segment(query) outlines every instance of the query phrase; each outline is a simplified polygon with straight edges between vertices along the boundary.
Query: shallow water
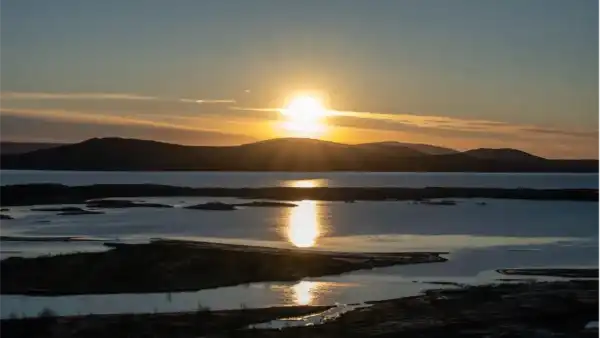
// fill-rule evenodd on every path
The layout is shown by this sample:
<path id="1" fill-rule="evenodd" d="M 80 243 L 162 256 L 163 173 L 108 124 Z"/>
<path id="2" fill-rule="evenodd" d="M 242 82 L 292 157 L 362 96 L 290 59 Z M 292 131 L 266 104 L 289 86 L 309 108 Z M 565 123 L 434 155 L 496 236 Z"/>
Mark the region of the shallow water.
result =
<path id="1" fill-rule="evenodd" d="M 466 266 L 485 252 L 485 249 L 477 249 L 461 255 L 449 255 L 450 262 L 384 268 L 367 271 L 358 271 L 338 276 L 310 278 L 297 282 L 267 282 L 189 292 L 134 294 L 54 296 L 46 297 L 10 295 L 0 296 L 0 313 L 3 319 L 15 315 L 21 317 L 35 316 L 44 309 L 51 309 L 59 315 L 72 315 L 122 313 L 142 313 L 192 311 L 202 308 L 216 310 L 298 305 L 338 305 L 334 313 L 348 309 L 347 305 L 371 301 L 397 298 L 417 295 L 426 290 L 456 287 L 446 283 L 481 284 L 499 282 L 498 279 L 516 280 L 556 280 L 562 278 L 502 275 L 492 270 L 484 270 L 475 272 L 474 268 L 456 270 L 455 267 Z M 549 258 L 527 266 L 511 264 L 502 267 L 525 267 L 548 266 Z M 496 250 L 496 256 L 502 256 L 506 249 Z M 303 324 L 318 320 L 320 317 L 313 317 Z M 450 270 L 455 270 L 450 276 L 444 275 Z M 413 269 L 418 266 L 424 269 Z M 519 255 L 527 255 L 523 251 Z M 486 258 L 491 258 L 489 252 Z"/>
<path id="2" fill-rule="evenodd" d="M 282 318 L 263 323 L 250 325 L 248 328 L 253 329 L 280 329 L 289 327 L 318 325 L 328 321 L 334 320 L 338 318 L 342 315 L 347 312 L 353 311 L 370 306 L 371 305 L 362 303 L 360 304 L 339 304 L 325 311 L 304 316 L 296 317 Z"/>
<path id="3" fill-rule="evenodd" d="M 180 206 L 200 203 L 211 199 L 178 198 L 147 198 L 143 200 L 176 205 L 171 209 L 139 208 L 109 209 L 102 215 L 57 216 L 55 212 L 30 211 L 31 207 L 13 207 L 7 213 L 14 216 L 15 220 L 3 221 L 0 227 L 4 236 L 76 236 L 129 241 L 156 238 L 177 238 L 284 247 L 304 247 L 323 250 L 356 251 L 450 251 L 458 249 L 507 245 L 526 245 L 565 242 L 569 243 L 598 238 L 597 202 L 486 200 L 486 206 L 477 205 L 480 200 L 458 200 L 455 206 L 416 205 L 406 201 L 343 203 L 339 202 L 297 201 L 298 206 L 293 208 L 243 208 L 233 211 L 208 211 L 184 209 Z M 12 249 L 12 242 L 3 242 L 3 250 Z M 219 199 L 225 202 L 240 202 L 236 199 Z"/>
<path id="4" fill-rule="evenodd" d="M 193 187 L 258 187 L 291 186 L 307 187 L 318 186 L 341 187 L 425 187 L 429 186 L 448 187 L 535 188 L 598 188 L 598 174 L 540 173 L 387 173 L 332 172 L 301 173 L 289 172 L 97 172 L 20 170 L 0 170 L 0 182 L 3 185 L 35 183 L 59 183 L 67 185 L 112 184 L 141 184 L 146 183 Z"/>
<path id="5" fill-rule="evenodd" d="M 427 289 L 453 286 L 436 282 L 474 284 L 494 282 L 500 279 L 517 279 L 522 277 L 500 275 L 493 270 L 500 268 L 575 266 L 598 267 L 598 203 L 582 202 L 488 200 L 485 207 L 476 203 L 483 200 L 458 200 L 455 206 L 414 205 L 409 202 L 362 202 L 352 203 L 299 201 L 296 208 L 248 208 L 227 212 L 187 210 L 180 207 L 201 202 L 208 199 L 178 198 L 146 198 L 142 200 L 177 205 L 172 209 L 135 208 L 107 210 L 105 215 L 58 216 L 54 213 L 30 211 L 31 207 L 16 207 L 8 211 L 17 219 L 1 222 L 2 236 L 82 236 L 127 241 L 145 241 L 157 237 L 288 247 L 299 247 L 316 250 L 359 251 L 449 251 L 449 262 L 388 267 L 334 276 L 306 279 L 296 283 L 268 282 L 193 292 L 145 294 L 93 295 L 49 297 L 0 296 L 1 317 L 7 317 L 11 314 L 33 316 L 47 307 L 63 315 L 98 313 L 158 312 L 188 311 L 197 309 L 199 305 L 216 310 L 246 307 L 265 307 L 279 305 L 318 305 L 349 304 L 415 295 Z M 97 242 L 2 242 L 3 257 L 74 251 L 106 250 Z M 237 199 L 219 199 L 225 202 L 237 202 Z"/>

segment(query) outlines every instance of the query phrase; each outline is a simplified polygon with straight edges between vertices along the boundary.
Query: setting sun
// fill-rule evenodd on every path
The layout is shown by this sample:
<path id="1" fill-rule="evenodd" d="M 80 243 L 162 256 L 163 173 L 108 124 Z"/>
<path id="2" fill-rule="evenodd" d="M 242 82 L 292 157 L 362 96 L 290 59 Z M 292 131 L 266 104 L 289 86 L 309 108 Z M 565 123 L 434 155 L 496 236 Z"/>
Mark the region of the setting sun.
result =
<path id="1" fill-rule="evenodd" d="M 286 130 L 299 134 L 298 136 L 316 136 L 325 131 L 326 127 L 325 119 L 328 114 L 328 110 L 324 106 L 322 102 L 317 98 L 309 95 L 299 95 L 301 96 L 294 97 L 281 112 L 285 119 L 286 119 L 283 125 Z"/>

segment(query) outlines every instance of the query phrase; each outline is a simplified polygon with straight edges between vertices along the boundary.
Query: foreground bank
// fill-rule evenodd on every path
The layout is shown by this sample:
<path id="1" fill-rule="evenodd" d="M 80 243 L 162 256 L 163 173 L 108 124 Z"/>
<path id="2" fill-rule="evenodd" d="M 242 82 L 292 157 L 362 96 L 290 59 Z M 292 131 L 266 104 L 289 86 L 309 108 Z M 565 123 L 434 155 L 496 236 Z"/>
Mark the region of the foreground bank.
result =
<path id="1" fill-rule="evenodd" d="M 0 261 L 2 294 L 51 295 L 165 292 L 197 290 L 265 281 L 297 281 L 305 277 L 314 277 L 339 274 L 356 270 L 395 265 L 437 262 L 446 261 L 437 253 L 337 253 L 210 243 L 161 240 L 145 244 L 132 244 L 106 243 L 114 249 L 102 252 L 77 253 L 44 257 L 28 258 L 13 257 Z"/>
<path id="2" fill-rule="evenodd" d="M 315 307 L 294 307 L 246 310 L 213 311 L 202 309 L 195 313 L 132 315 L 94 315 L 78 317 L 54 317 L 49 310 L 38 318 L 2 320 L 2 332 L 4 337 L 47 337 L 51 336 L 70 337 L 100 337 L 108 335 L 112 337 L 194 337 L 210 335 L 216 337 L 452 337 L 554 337 L 558 336 L 579 337 L 597 337 L 597 331 L 584 329 L 587 323 L 598 320 L 598 280 L 542 283 L 506 284 L 447 290 L 431 290 L 420 296 L 373 302 L 368 306 L 346 313 L 338 319 L 314 326 L 288 327 L 281 329 L 248 329 L 249 324 L 264 322 L 278 317 L 295 316 L 323 310 Z"/>

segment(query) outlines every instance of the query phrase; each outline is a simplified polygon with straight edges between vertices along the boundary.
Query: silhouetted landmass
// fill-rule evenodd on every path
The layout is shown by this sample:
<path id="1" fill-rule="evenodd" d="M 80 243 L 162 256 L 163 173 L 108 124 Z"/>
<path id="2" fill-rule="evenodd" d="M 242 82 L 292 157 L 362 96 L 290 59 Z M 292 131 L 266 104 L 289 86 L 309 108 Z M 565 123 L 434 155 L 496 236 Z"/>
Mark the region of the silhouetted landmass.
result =
<path id="1" fill-rule="evenodd" d="M 103 184 L 83 186 L 67 186 L 59 184 L 27 184 L 2 186 L 0 190 L 0 202 L 2 206 L 54 204 L 82 204 L 91 199 L 114 197 L 133 197 L 190 196 L 213 197 L 234 197 L 252 199 L 283 200 L 297 201 L 305 199 L 334 201 L 379 200 L 414 200 L 419 201 L 438 198 L 497 198 L 508 199 L 543 200 L 598 201 L 598 189 L 528 189 L 431 187 L 427 188 L 403 188 L 389 187 L 367 188 L 346 188 L 330 187 L 308 188 L 279 187 L 267 188 L 196 188 L 146 184 Z M 173 207 L 168 205 L 128 201 L 110 202 L 91 201 L 87 206 L 92 207 Z M 220 203 L 219 207 L 235 208 L 234 205 Z M 206 203 L 200 206 L 206 207 Z"/>
<path id="2" fill-rule="evenodd" d="M 376 171 L 445 172 L 598 172 L 598 160 L 553 160 L 545 159 L 513 149 L 479 150 L 439 155 L 430 155 L 407 146 L 352 145 L 309 139 L 277 139 L 236 146 L 217 147 L 201 146 L 185 146 L 152 141 L 116 138 L 89 139 L 80 143 L 39 150 L 23 154 L 2 155 L 0 165 L 2 169 L 75 170 L 128 171 L 162 171 L 173 170 L 222 171 Z"/>
<path id="3" fill-rule="evenodd" d="M 388 141 L 383 142 L 366 143 L 358 145 L 365 147 L 388 147 L 405 148 L 412 149 L 421 153 L 431 155 L 440 155 L 455 154 L 460 152 L 455 149 L 437 146 L 425 144 L 408 143 L 404 142 Z"/>
<path id="4" fill-rule="evenodd" d="M 207 202 L 209 203 L 205 203 L 188 206 L 184 207 L 185 209 L 198 210 L 202 210 L 223 211 L 231 211 L 236 210 L 236 209 L 235 205 L 228 204 L 219 202 Z"/>
<path id="5" fill-rule="evenodd" d="M 264 207 L 268 208 L 275 207 L 275 208 L 282 207 L 296 207 L 297 205 L 298 204 L 282 202 L 264 201 L 254 201 L 252 202 L 237 204 L 236 205 L 236 206 L 249 207 Z"/>
<path id="6" fill-rule="evenodd" d="M 519 269 L 498 269 L 497 272 L 507 275 L 515 275 L 538 276 L 567 277 L 565 278 L 598 278 L 598 269 L 570 268 L 521 268 Z"/>
<path id="7" fill-rule="evenodd" d="M 547 161 L 544 158 L 530 154 L 526 152 L 520 150 L 508 148 L 493 149 L 487 148 L 481 148 L 477 149 L 469 150 L 462 153 L 469 156 L 481 159 L 495 160 L 512 161 L 522 162 Z"/>
<path id="8" fill-rule="evenodd" d="M 147 337 L 202 337 L 222 332 L 228 332 L 240 329 L 252 324 L 266 322 L 283 317 L 297 317 L 327 310 L 330 306 L 287 306 L 256 309 L 246 309 L 214 311 L 208 308 L 200 308 L 196 311 L 191 312 L 140 314 L 118 314 L 75 316 L 69 317 L 54 317 L 52 309 L 48 309 L 36 318 L 12 319 L 5 319 L 0 321 L 3 337 L 10 338 L 14 337 L 43 338 L 53 337 L 70 338 L 92 338 L 109 337 L 116 338 Z"/>
<path id="9" fill-rule="evenodd" d="M 296 281 L 303 278 L 345 273 L 350 271 L 402 264 L 413 264 L 447 261 L 436 253 L 337 253 L 210 243 L 161 240 L 147 244 L 110 244 L 113 249 L 105 252 L 79 253 L 31 258 L 12 257 L 0 261 L 1 294 L 22 294 L 37 295 L 130 293 L 188 291 L 265 281 Z"/>
<path id="10" fill-rule="evenodd" d="M 132 208 L 136 207 L 149 208 L 171 208 L 174 206 L 165 204 L 155 203 L 138 202 L 123 200 L 92 200 L 86 202 L 86 206 L 90 208 Z"/>
<path id="11" fill-rule="evenodd" d="M 65 145 L 61 143 L 49 143 L 27 142 L 16 142 L 4 141 L 0 143 L 0 154 L 20 154 L 42 149 L 52 148 Z"/>

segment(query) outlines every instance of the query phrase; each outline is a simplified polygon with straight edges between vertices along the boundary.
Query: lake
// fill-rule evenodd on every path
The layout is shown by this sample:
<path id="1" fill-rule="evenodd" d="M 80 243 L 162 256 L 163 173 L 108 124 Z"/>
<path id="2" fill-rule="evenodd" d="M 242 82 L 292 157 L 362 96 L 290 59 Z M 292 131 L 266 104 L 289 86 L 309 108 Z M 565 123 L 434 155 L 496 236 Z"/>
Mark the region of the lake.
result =
<path id="1" fill-rule="evenodd" d="M 341 187 L 446 187 L 537 188 L 537 189 L 548 188 L 564 189 L 571 188 L 598 188 L 598 174 L 532 173 L 369 173 L 349 172 L 321 173 L 269 172 L 95 172 L 15 170 L 0 170 L 0 180 L 2 185 L 37 183 L 58 183 L 68 185 L 111 184 L 142 184 L 146 183 L 193 187 L 264 187 L 287 186 L 311 187 L 318 186 Z"/>
<path id="2" fill-rule="evenodd" d="M 34 316 L 46 307 L 62 314 L 187 311 L 196 309 L 199 304 L 215 309 L 303 304 L 346 304 L 414 295 L 426 289 L 444 287 L 436 282 L 489 283 L 505 277 L 493 271 L 499 268 L 567 266 L 598 266 L 597 202 L 579 202 L 486 200 L 457 200 L 457 206 L 417 205 L 407 202 L 359 202 L 351 204 L 338 202 L 297 201 L 298 207 L 277 209 L 249 208 L 228 212 L 216 212 L 182 209 L 181 206 L 201 202 L 201 198 L 144 198 L 143 200 L 177 205 L 172 209 L 148 209 L 144 208 L 109 210 L 104 215 L 58 216 L 51 212 L 32 212 L 29 207 L 13 207 L 9 212 L 16 219 L 2 222 L 2 235 L 7 236 L 80 236 L 86 239 L 105 239 L 129 242 L 143 242 L 153 238 L 172 238 L 281 247 L 299 247 L 320 250 L 359 251 L 449 251 L 449 262 L 383 268 L 334 276 L 306 279 L 296 283 L 268 282 L 194 292 L 117 295 L 89 295 L 52 297 L 0 296 L 2 317 L 12 314 Z M 2 256 L 33 256 L 50 253 L 105 250 L 100 242 L 2 242 Z"/>
<path id="3" fill-rule="evenodd" d="M 11 207 L 8 213 L 16 219 L 1 222 L 2 236 L 80 236 L 81 242 L 2 242 L 2 258 L 13 256 L 36 256 L 51 253 L 107 250 L 97 240 L 116 240 L 126 242 L 145 242 L 153 238 L 168 238 L 318 250 L 356 251 L 448 251 L 449 262 L 391 267 L 359 271 L 337 276 L 310 278 L 294 283 L 275 281 L 191 292 L 144 294 L 92 295 L 45 297 L 6 295 L 0 297 L 1 316 L 36 316 L 44 307 L 65 315 L 96 313 L 195 311 L 199 304 L 215 309 L 285 305 L 307 305 L 347 304 L 415 295 L 426 289 L 448 287 L 447 282 L 474 284 L 496 282 L 500 279 L 518 279 L 524 277 L 499 275 L 494 269 L 525 267 L 598 267 L 598 206 L 597 202 L 528 201 L 493 199 L 456 199 L 457 205 L 436 205 L 416 204 L 410 201 L 387 201 L 350 203 L 306 200 L 293 202 L 298 206 L 291 208 L 242 208 L 228 213 L 183 209 L 184 206 L 215 200 L 195 197 L 149 197 L 135 199 L 174 205 L 171 209 L 136 208 L 109 209 L 102 215 L 59 216 L 54 212 L 31 211 L 31 207 Z M 549 174 L 448 174 L 272 173 L 128 173 L 34 172 L 2 171 L 2 184 L 49 182 L 74 185 L 102 183 L 154 183 L 193 186 L 347 186 L 472 186 L 557 188 L 597 188 L 598 175 Z M 222 202 L 240 202 L 231 198 L 218 198 Z"/>

